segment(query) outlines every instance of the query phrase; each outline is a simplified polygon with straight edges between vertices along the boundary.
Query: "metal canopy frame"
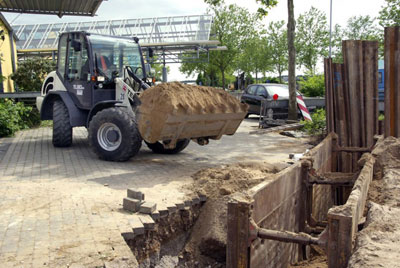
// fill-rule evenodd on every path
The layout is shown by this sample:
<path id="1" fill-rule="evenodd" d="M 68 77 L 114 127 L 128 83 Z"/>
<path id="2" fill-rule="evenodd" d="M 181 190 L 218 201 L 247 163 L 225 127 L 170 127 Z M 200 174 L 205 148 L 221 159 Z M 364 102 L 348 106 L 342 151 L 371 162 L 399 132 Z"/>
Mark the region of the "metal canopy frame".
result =
<path id="1" fill-rule="evenodd" d="M 56 15 L 60 17 L 64 15 L 83 16 L 94 16 L 98 9 L 101 4 L 104 0 L 49 0 L 0 0 L 0 12 L 9 12 L 22 13 L 39 14 Z"/>
<path id="2" fill-rule="evenodd" d="M 143 48 L 151 47 L 156 55 L 155 63 L 178 63 L 184 61 L 204 61 L 204 57 L 200 57 L 200 54 L 207 53 L 211 49 L 216 49 L 219 42 L 215 41 L 209 40 L 213 16 L 209 15 L 193 15 L 191 16 L 181 16 L 150 18 L 117 20 L 82 22 L 26 25 L 14 25 L 13 27 L 19 39 L 17 47 L 20 54 L 31 52 L 49 51 L 57 48 L 58 37 L 61 32 L 72 31 L 85 31 L 91 33 L 127 37 L 138 37 Z"/>

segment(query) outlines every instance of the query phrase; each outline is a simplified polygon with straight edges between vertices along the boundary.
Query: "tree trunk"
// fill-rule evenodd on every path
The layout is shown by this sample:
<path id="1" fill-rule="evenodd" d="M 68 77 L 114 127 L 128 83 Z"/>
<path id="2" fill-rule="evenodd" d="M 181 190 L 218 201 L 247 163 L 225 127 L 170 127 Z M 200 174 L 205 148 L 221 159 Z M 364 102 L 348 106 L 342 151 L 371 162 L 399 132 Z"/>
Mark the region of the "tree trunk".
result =
<path id="1" fill-rule="evenodd" d="M 295 72 L 296 66 L 296 52 L 294 43 L 295 35 L 295 26 L 294 11 L 294 7 L 293 0 L 288 0 L 288 41 L 289 63 L 288 69 L 289 83 L 289 113 L 288 118 L 291 120 L 297 120 L 297 111 L 296 90 L 296 76 Z"/>
<path id="2" fill-rule="evenodd" d="M 279 83 L 282 84 L 282 73 L 280 64 L 278 64 L 278 69 L 279 79 Z"/>
<path id="3" fill-rule="evenodd" d="M 256 68 L 256 83 L 258 83 L 258 70 Z"/>
<path id="4" fill-rule="evenodd" d="M 225 75 L 224 70 L 221 69 L 222 79 L 222 84 L 224 91 L 225 89 Z"/>

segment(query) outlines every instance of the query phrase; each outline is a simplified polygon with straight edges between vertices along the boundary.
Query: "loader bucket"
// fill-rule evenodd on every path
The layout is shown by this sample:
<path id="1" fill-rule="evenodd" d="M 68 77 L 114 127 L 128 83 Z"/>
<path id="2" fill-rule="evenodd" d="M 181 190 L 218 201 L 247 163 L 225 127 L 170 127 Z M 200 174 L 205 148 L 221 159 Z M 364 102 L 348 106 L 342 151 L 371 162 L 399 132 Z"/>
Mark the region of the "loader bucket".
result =
<path id="1" fill-rule="evenodd" d="M 241 103 L 235 98 L 228 93 L 219 89 L 189 85 L 174 82 L 163 84 L 150 88 L 141 94 L 140 98 L 142 103 L 139 108 L 137 114 L 137 119 L 140 133 L 143 139 L 150 143 L 154 143 L 158 141 L 170 141 L 170 144 L 175 144 L 177 140 L 184 139 L 219 139 L 224 135 L 233 135 L 236 131 L 247 113 L 247 105 Z"/>

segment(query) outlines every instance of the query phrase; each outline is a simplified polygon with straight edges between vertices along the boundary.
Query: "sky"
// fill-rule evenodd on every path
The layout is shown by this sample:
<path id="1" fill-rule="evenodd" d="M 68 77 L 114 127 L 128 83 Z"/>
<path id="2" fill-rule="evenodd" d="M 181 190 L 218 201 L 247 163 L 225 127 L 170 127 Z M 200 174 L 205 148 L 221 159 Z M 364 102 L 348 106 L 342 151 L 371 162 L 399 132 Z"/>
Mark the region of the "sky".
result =
<path id="1" fill-rule="evenodd" d="M 203 0 L 107 0 L 102 3 L 95 17 L 80 17 L 66 16 L 59 18 L 53 15 L 35 15 L 29 14 L 3 13 L 8 21 L 12 24 L 60 23 L 65 22 L 85 21 L 118 19 L 137 18 L 147 18 L 186 15 L 199 15 L 207 13 L 207 6 Z M 383 0 L 332 0 L 333 6 L 332 10 L 333 15 L 332 19 L 333 25 L 336 24 L 346 25 L 347 20 L 352 16 L 367 15 L 374 17 L 378 16 L 378 13 L 385 1 Z M 308 11 L 312 6 L 326 12 L 329 20 L 330 0 L 294 0 L 295 16 Z M 287 20 L 287 1 L 279 0 L 278 5 L 270 10 L 268 16 L 262 21 L 266 24 L 272 21 L 283 20 Z M 253 0 L 224 0 L 228 4 L 236 4 L 242 7 L 248 8 L 250 12 L 256 12 L 259 5 Z M 171 64 L 168 80 L 183 80 L 187 77 L 180 73 L 178 64 Z"/>

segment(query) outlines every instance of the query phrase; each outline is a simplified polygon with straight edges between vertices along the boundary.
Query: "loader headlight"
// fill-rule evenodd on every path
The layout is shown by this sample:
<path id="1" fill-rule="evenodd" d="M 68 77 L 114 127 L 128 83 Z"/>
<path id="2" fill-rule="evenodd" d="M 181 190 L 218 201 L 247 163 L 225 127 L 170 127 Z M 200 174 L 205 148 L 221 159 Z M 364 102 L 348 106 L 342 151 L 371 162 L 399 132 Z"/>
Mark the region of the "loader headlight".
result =
<path id="1" fill-rule="evenodd" d="M 102 89 L 103 88 L 103 84 L 101 83 L 99 83 L 98 86 L 98 88 Z"/>

